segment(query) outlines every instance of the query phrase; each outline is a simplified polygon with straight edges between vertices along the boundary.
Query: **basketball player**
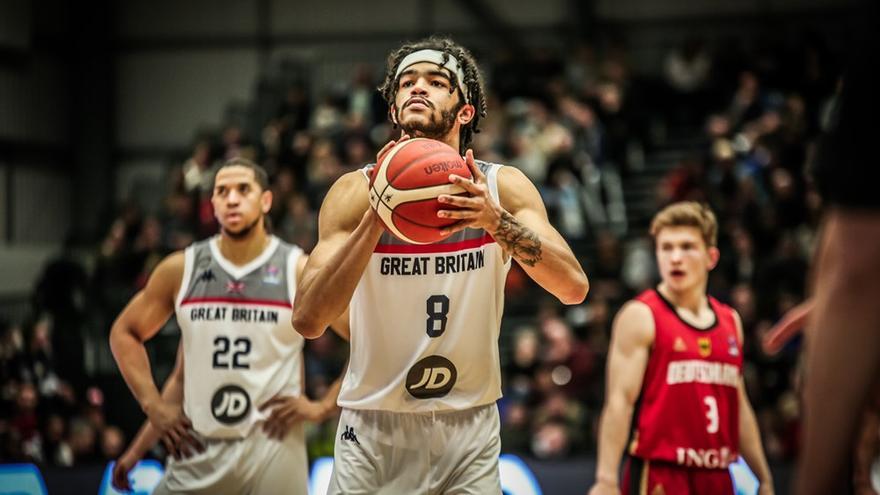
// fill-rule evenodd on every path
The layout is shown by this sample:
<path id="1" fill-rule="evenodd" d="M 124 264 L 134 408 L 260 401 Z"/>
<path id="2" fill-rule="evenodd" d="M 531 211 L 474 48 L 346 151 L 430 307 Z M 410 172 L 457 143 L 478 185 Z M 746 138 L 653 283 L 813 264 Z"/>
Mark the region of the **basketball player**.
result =
<path id="1" fill-rule="evenodd" d="M 742 378 L 743 329 L 739 316 L 733 309 L 706 295 L 708 275 L 718 262 L 719 252 L 716 246 L 717 226 L 714 213 L 694 201 L 670 205 L 654 217 L 650 232 L 655 241 L 656 255 L 662 281 L 657 289 L 647 290 L 625 305 L 614 322 L 608 360 L 606 399 L 600 423 L 596 481 L 589 493 L 595 495 L 626 493 L 656 495 L 669 494 L 733 494 L 733 484 L 727 467 L 741 454 L 760 480 L 760 494 L 773 494 L 771 475 L 763 452 L 756 420 L 745 391 Z M 625 468 L 622 482 L 617 478 L 621 457 L 627 442 L 630 456 Z"/>
<path id="2" fill-rule="evenodd" d="M 302 399 L 301 354 L 304 339 L 291 327 L 291 304 L 305 260 L 301 249 L 284 243 L 267 233 L 264 219 L 272 201 L 265 170 L 249 161 L 237 158 L 225 163 L 215 175 L 212 204 L 221 229 L 220 234 L 167 257 L 158 265 L 144 289 L 133 298 L 114 323 L 110 337 L 112 351 L 125 380 L 152 424 L 172 451 L 190 454 L 192 446 L 204 446 L 202 451 L 182 459 L 169 459 L 167 472 L 154 493 L 257 494 L 290 492 L 305 493 L 307 485 L 307 463 L 302 422 L 293 423 L 297 415 L 318 419 L 328 411 Z M 173 312 L 181 328 L 183 400 L 180 406 L 180 386 L 174 392 L 174 377 L 165 398 L 160 395 L 152 378 L 144 342 L 155 335 Z"/>
<path id="3" fill-rule="evenodd" d="M 806 329 L 803 446 L 794 493 L 807 495 L 835 493 L 847 476 L 846 461 L 853 448 L 861 417 L 880 376 L 880 217 L 880 197 L 878 193 L 876 137 L 877 121 L 880 110 L 880 77 L 875 69 L 880 59 L 880 3 L 871 0 L 860 2 L 847 32 L 851 33 L 847 65 L 838 107 L 830 129 L 817 148 L 816 184 L 829 207 L 824 219 L 816 257 L 814 303 Z"/>
<path id="4" fill-rule="evenodd" d="M 161 439 L 170 455 L 178 460 L 203 452 L 204 447 L 193 435 L 188 434 L 174 438 L 171 435 L 177 432 L 170 432 L 163 437 L 147 418 L 142 425 L 133 441 L 115 463 L 112 475 L 112 484 L 117 490 L 126 491 L 131 490 L 128 474 L 134 467 Z M 273 400 L 281 406 L 273 408 L 270 415 L 262 425 L 262 429 L 270 436 L 282 440 L 298 422 L 304 420 L 320 422 L 337 411 L 336 401 L 341 383 L 341 377 L 332 383 L 323 399 L 319 402 L 313 402 L 303 395 L 292 397 L 279 397 Z M 174 369 L 167 379 L 162 390 L 162 399 L 170 403 L 181 406 L 183 402 L 183 353 L 179 347 Z M 339 335 L 348 340 L 347 313 L 343 322 L 335 322 L 333 328 Z M 263 408 L 269 407 L 274 401 L 269 401 Z"/>
<path id="5" fill-rule="evenodd" d="M 466 189 L 468 197 L 439 196 L 440 201 L 463 209 L 439 211 L 439 216 L 458 220 L 447 239 L 435 244 L 409 245 L 387 234 L 368 201 L 368 179 L 372 166 L 342 176 L 329 191 L 319 216 L 319 241 L 308 262 L 295 302 L 294 325 L 305 337 L 316 337 L 351 303 L 351 359 L 340 393 L 341 412 L 330 494 L 501 494 L 498 467 L 500 445 L 497 400 L 501 396 L 498 342 L 506 274 L 513 258 L 535 281 L 565 304 L 580 304 L 588 290 L 588 280 L 567 243 L 549 223 L 541 198 L 533 185 L 518 169 L 477 161 L 469 149 L 465 158 L 474 180 L 450 174 L 449 181 Z M 463 152 L 486 109 L 481 77 L 469 51 L 447 39 L 433 38 L 403 46 L 389 55 L 386 80 L 380 89 L 390 105 L 390 120 L 405 131 L 398 142 L 411 136 L 437 139 Z M 394 140 L 384 147 L 380 155 L 395 144 Z"/>

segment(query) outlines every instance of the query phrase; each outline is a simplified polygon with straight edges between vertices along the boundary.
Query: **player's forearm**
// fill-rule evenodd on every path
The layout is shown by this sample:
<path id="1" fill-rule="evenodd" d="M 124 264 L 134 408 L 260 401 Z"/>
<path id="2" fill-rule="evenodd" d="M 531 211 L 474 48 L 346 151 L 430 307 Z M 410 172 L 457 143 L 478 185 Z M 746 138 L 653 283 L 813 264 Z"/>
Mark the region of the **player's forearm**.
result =
<path id="1" fill-rule="evenodd" d="M 184 397 L 184 392 L 183 371 L 182 369 L 183 363 L 179 356 L 179 358 L 174 369 L 167 379 L 162 389 L 161 396 L 165 402 L 173 404 L 182 405 Z"/>
<path id="2" fill-rule="evenodd" d="M 553 240 L 544 238 L 525 225 L 507 211 L 502 211 L 497 228 L 489 232 L 504 251 L 517 260 L 530 277 L 543 288 L 554 295 L 565 304 L 577 304 L 583 301 L 589 289 L 589 282 L 581 266 L 568 247 Z"/>
<path id="3" fill-rule="evenodd" d="M 155 428 L 149 420 L 145 420 L 132 442 L 127 450 L 133 457 L 139 460 L 143 458 L 159 441 L 161 437 L 159 430 Z"/>
<path id="4" fill-rule="evenodd" d="M 347 370 L 347 363 L 341 374 L 330 386 L 321 402 L 323 410 L 323 417 L 326 418 L 334 414 L 339 408 L 337 404 L 343 378 Z"/>
<path id="5" fill-rule="evenodd" d="M 160 431 L 154 427 L 150 421 L 145 420 L 135 437 L 131 445 L 127 449 L 132 455 L 138 459 L 143 458 L 159 441 L 161 437 Z M 178 404 L 182 404 L 183 400 L 183 389 L 182 376 L 179 369 L 175 368 L 164 384 L 161 394 L 162 399 L 169 403 Z M 178 367 L 183 363 L 178 362 Z"/>
<path id="6" fill-rule="evenodd" d="M 596 481 L 616 486 L 619 484 L 619 476 L 620 464 L 628 438 L 633 410 L 633 406 L 629 404 L 622 398 L 609 398 L 603 410 L 600 421 L 598 445 L 598 455 L 596 471 Z"/>
<path id="7" fill-rule="evenodd" d="M 871 386 L 875 381 L 880 354 L 880 314 L 877 310 L 877 296 L 880 292 L 880 259 L 875 255 L 880 247 L 880 220 L 851 214 L 834 213 L 826 225 L 822 237 L 821 253 L 817 269 L 817 284 L 812 315 L 808 323 L 804 401 L 805 419 L 803 433 L 804 446 L 795 493 L 808 495 L 831 493 L 842 476 L 843 461 L 849 454 L 860 417 Z"/>
<path id="8" fill-rule="evenodd" d="M 307 274 L 297 291 L 294 306 L 293 327 L 306 338 L 317 338 L 345 310 L 384 230 L 373 212 L 369 211 L 362 219 L 360 223 L 340 249 L 322 266 Z"/>
<path id="9" fill-rule="evenodd" d="M 739 428 L 740 440 L 740 447 L 741 455 L 762 485 L 772 486 L 772 477 L 762 444 L 759 430 L 755 416 L 751 406 L 747 403 L 743 406 L 741 402 L 740 411 L 740 424 Z"/>
<path id="10" fill-rule="evenodd" d="M 116 322 L 111 330 L 110 337 L 111 350 L 118 367 L 126 383 L 143 410 L 146 411 L 151 405 L 160 400 L 160 393 L 153 380 L 150 363 L 143 342 L 139 339 L 121 323 Z"/>

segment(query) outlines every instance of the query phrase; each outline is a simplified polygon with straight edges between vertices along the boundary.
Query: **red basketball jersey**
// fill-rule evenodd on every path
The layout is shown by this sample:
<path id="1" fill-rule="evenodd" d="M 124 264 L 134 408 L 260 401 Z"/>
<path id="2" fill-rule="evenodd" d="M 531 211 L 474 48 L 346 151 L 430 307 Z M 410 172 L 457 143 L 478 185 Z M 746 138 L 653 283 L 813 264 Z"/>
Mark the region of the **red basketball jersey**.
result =
<path id="1" fill-rule="evenodd" d="M 709 303 L 715 316 L 715 323 L 703 330 L 684 322 L 678 315 L 673 305 L 656 290 L 646 290 L 635 299 L 650 306 L 655 324 L 655 337 L 633 419 L 633 434 L 629 450 L 630 454 L 640 458 L 699 468 L 725 468 L 737 459 L 739 434 L 738 386 L 742 371 L 742 347 L 739 341 L 733 310 L 709 296 Z"/>

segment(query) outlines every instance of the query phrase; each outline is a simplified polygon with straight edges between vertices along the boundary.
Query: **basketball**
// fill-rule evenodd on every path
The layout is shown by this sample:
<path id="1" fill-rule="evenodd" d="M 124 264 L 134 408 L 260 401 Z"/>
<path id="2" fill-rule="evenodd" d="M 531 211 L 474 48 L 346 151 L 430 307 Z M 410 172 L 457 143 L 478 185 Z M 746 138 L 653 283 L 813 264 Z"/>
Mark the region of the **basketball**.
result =
<path id="1" fill-rule="evenodd" d="M 370 202 L 388 231 L 405 242 L 416 244 L 427 244 L 437 242 L 444 238 L 441 229 L 457 222 L 457 219 L 439 218 L 437 212 L 443 209 L 456 209 L 456 207 L 438 202 L 437 197 L 444 194 L 453 195 L 467 195 L 466 191 L 459 186 L 450 183 L 448 179 L 449 173 L 468 178 L 472 177 L 469 167 L 456 150 L 442 142 L 424 138 L 414 138 L 399 143 L 381 156 L 370 180 Z"/>

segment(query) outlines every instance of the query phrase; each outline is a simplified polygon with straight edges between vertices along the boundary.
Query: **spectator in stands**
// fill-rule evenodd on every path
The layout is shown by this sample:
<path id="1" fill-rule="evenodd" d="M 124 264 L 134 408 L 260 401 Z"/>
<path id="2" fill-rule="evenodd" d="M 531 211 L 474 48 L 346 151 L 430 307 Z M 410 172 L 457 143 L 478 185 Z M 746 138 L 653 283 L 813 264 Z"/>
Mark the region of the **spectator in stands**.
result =
<path id="1" fill-rule="evenodd" d="M 187 192 L 204 192 L 210 190 L 211 186 L 211 168 L 213 163 L 213 159 L 211 151 L 211 143 L 206 139 L 200 139 L 194 145 L 192 154 L 184 163 L 182 168 L 184 179 L 184 187 Z"/>
<path id="2" fill-rule="evenodd" d="M 109 462 L 118 459 L 124 450 L 126 445 L 125 440 L 125 436 L 120 428 L 113 426 L 106 426 L 101 432 L 101 443 L 100 450 L 101 456 L 104 462 Z"/>
<path id="3" fill-rule="evenodd" d="M 45 421 L 45 425 L 43 429 L 41 446 L 42 448 L 41 458 L 44 463 L 51 465 L 66 467 L 70 467 L 73 461 L 71 448 L 66 442 L 66 422 L 62 416 L 53 413 L 49 415 Z"/>
<path id="4" fill-rule="evenodd" d="M 689 36 L 665 56 L 663 64 L 663 72 L 666 83 L 671 91 L 671 98 L 668 103 L 673 116 L 680 124 L 693 125 L 706 109 L 706 91 L 712 67 L 712 58 L 704 40 L 694 36 Z"/>
<path id="5" fill-rule="evenodd" d="M 551 368 L 553 383 L 570 398 L 583 400 L 590 389 L 589 385 L 601 371 L 596 367 L 597 361 L 592 349 L 576 339 L 568 325 L 561 318 L 550 318 L 541 323 L 542 333 L 545 343 L 544 352 L 542 359 L 544 365 Z"/>
<path id="6" fill-rule="evenodd" d="M 97 464 L 100 460 L 96 443 L 96 432 L 94 428 L 87 420 L 78 417 L 71 420 L 69 431 L 68 440 L 73 456 L 73 465 L 80 465 Z"/>

